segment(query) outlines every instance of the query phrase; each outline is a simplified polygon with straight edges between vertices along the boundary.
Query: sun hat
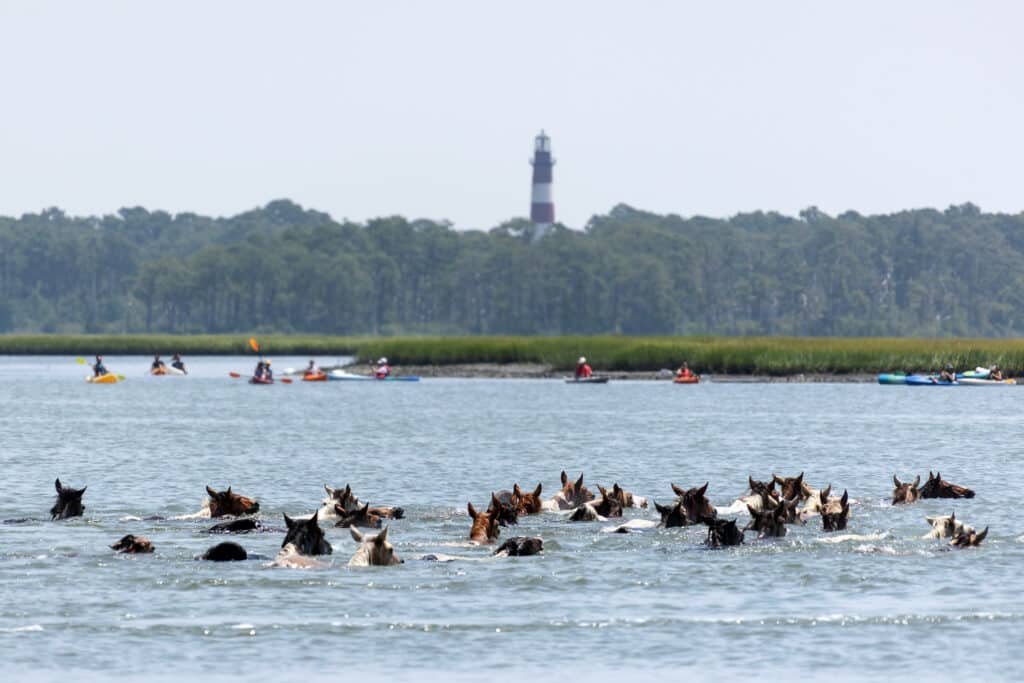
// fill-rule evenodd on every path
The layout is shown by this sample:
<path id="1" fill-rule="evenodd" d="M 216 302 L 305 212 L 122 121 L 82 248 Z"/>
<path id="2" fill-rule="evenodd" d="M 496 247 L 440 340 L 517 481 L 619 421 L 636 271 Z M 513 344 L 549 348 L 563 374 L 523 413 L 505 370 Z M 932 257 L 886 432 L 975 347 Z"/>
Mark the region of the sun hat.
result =
<path id="1" fill-rule="evenodd" d="M 381 357 L 377 362 L 378 365 L 382 364 L 386 364 L 388 362 L 386 357 Z"/>
<path id="2" fill-rule="evenodd" d="M 586 362 L 586 358 L 582 356 L 581 356 L 578 361 L 578 364 L 585 364 Z"/>

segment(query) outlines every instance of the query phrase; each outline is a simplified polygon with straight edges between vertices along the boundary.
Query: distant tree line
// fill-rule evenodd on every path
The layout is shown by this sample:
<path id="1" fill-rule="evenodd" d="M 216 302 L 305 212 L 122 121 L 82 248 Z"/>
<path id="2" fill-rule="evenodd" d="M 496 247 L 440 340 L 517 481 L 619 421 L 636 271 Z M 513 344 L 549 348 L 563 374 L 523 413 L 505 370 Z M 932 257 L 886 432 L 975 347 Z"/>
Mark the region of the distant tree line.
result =
<path id="1" fill-rule="evenodd" d="M 538 241 L 529 222 L 517 219 L 487 230 L 455 231 L 447 223 L 390 216 L 355 224 L 281 200 L 226 219 L 128 208 L 104 217 L 72 217 L 57 209 L 0 220 L 0 332 L 116 333 L 121 332 L 214 333 L 253 331 L 346 334 L 632 334 L 1018 336 L 1024 333 L 1024 215 L 986 214 L 971 204 L 870 216 L 849 212 L 833 217 L 811 207 L 795 217 L 759 212 L 720 219 L 653 214 L 622 205 L 592 219 L 582 232 L 556 226 Z"/>

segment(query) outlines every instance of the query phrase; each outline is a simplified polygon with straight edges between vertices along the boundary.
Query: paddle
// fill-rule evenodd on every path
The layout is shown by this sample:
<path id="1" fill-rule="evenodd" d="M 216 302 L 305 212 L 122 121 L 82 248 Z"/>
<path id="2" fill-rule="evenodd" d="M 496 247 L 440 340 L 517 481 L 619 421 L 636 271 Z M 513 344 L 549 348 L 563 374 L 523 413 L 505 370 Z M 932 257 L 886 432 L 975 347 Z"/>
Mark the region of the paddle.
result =
<path id="1" fill-rule="evenodd" d="M 239 373 L 235 372 L 228 372 L 229 376 L 232 378 L 240 378 L 243 376 Z M 287 378 L 280 378 L 279 381 L 285 384 L 291 384 L 294 380 Z"/>

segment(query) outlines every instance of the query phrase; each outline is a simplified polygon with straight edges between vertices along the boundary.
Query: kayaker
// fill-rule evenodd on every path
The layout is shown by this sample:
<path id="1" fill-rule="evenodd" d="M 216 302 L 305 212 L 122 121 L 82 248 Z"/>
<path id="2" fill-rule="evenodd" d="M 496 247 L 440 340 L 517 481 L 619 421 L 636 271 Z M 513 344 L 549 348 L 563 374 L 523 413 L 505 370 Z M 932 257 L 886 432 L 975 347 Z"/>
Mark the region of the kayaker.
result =
<path id="1" fill-rule="evenodd" d="M 386 357 L 381 357 L 377 362 L 373 369 L 375 377 L 378 379 L 385 379 L 392 373 Z"/>
<path id="2" fill-rule="evenodd" d="M 268 380 L 273 380 L 273 373 L 271 367 L 271 362 L 268 358 L 264 363 L 264 378 Z"/>
<path id="3" fill-rule="evenodd" d="M 322 370 L 318 367 L 313 359 L 311 359 L 308 366 L 305 371 L 305 375 L 318 375 L 322 374 Z"/>
<path id="4" fill-rule="evenodd" d="M 264 379 L 266 375 L 267 368 L 266 363 L 262 358 L 258 362 L 254 371 L 253 377 L 256 379 Z"/>
<path id="5" fill-rule="evenodd" d="M 994 365 L 990 367 L 989 378 L 990 380 L 999 381 L 1003 381 L 1003 375 L 998 365 Z"/>
<path id="6" fill-rule="evenodd" d="M 955 383 L 957 380 L 955 370 L 953 364 L 947 364 L 943 370 L 940 374 L 938 381 L 941 382 Z"/>
<path id="7" fill-rule="evenodd" d="M 678 369 L 676 373 L 676 377 L 681 378 L 690 378 L 694 376 L 694 373 L 689 369 L 687 361 L 683 361 L 682 366 Z"/>
<path id="8" fill-rule="evenodd" d="M 96 355 L 95 360 L 93 367 L 95 377 L 105 376 L 110 373 L 103 364 L 103 360 L 101 355 Z"/>
<path id="9" fill-rule="evenodd" d="M 187 374 L 187 371 L 185 365 L 182 360 L 180 354 L 175 353 L 172 358 L 172 362 L 171 366 L 175 369 L 180 371 L 185 374 Z"/>
<path id="10" fill-rule="evenodd" d="M 575 370 L 575 379 L 586 379 L 592 377 L 592 368 L 587 363 L 587 359 L 581 355 L 577 362 Z"/>
<path id="11" fill-rule="evenodd" d="M 151 373 L 155 373 L 161 370 L 166 371 L 166 367 L 165 363 L 161 359 L 159 354 L 156 354 L 153 361 L 151 365 Z"/>

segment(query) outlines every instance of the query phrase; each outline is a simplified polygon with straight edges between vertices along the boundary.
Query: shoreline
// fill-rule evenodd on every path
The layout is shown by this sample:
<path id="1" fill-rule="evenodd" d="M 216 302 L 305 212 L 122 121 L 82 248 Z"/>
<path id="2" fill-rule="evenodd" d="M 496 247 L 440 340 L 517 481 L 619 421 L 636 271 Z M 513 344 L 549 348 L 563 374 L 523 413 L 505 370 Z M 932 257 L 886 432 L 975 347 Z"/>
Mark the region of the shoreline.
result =
<path id="1" fill-rule="evenodd" d="M 402 376 L 418 376 L 424 378 L 491 379 L 560 379 L 571 378 L 572 372 L 559 370 L 550 365 L 542 364 L 516 363 L 503 364 L 493 363 L 469 363 L 445 365 L 394 365 L 395 374 Z M 710 373 L 699 373 L 703 382 L 726 383 L 877 383 L 877 375 L 860 373 L 846 374 L 814 373 L 799 373 L 791 375 L 765 375 Z M 611 371 L 605 372 L 595 369 L 594 376 L 607 377 L 612 380 L 651 381 L 671 382 L 672 370 L 646 371 Z M 364 363 L 338 367 L 324 367 L 325 370 L 339 369 L 349 373 L 368 376 L 370 372 Z"/>

